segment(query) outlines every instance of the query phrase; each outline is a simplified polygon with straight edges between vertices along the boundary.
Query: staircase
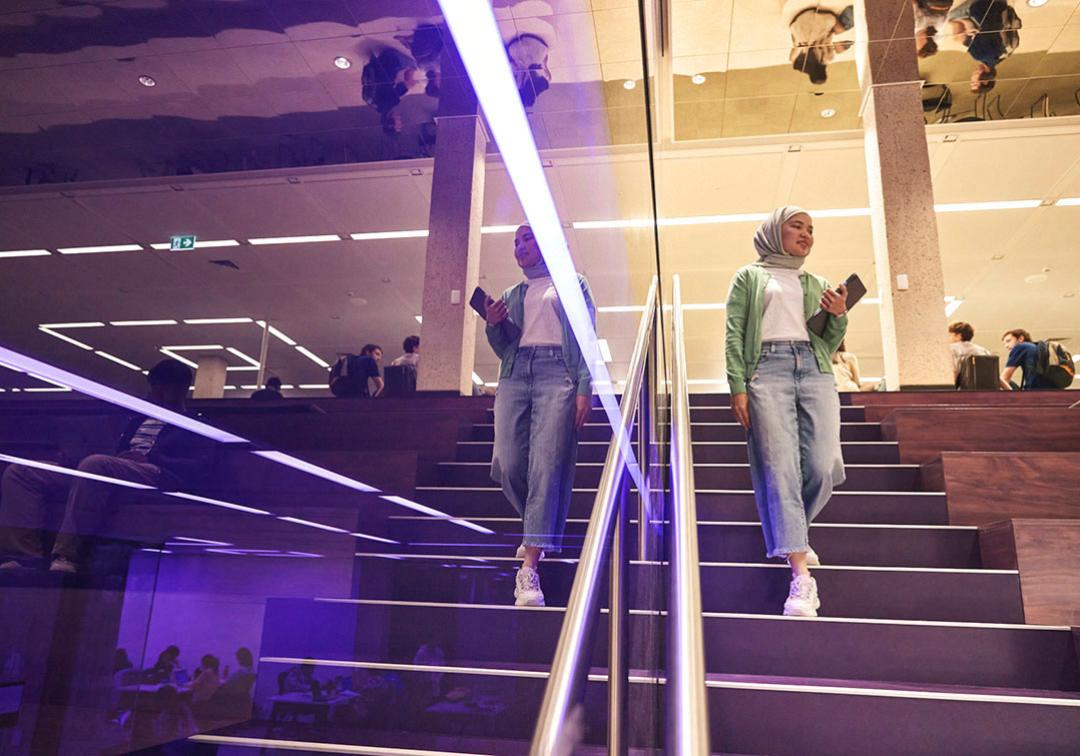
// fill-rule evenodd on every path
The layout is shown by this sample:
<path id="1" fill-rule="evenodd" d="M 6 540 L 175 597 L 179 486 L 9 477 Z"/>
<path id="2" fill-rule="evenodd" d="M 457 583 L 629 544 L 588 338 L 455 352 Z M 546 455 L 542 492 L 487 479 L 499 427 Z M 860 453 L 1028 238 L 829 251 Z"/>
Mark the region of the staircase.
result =
<path id="1" fill-rule="evenodd" d="M 882 441 L 878 424 L 866 422 L 862 407 L 844 406 L 842 432 L 848 479 L 811 529 L 811 541 L 825 565 L 815 570 L 823 603 L 819 619 L 780 617 L 790 575 L 784 563 L 765 559 L 750 486 L 745 444 L 723 395 L 694 395 L 692 417 L 712 751 L 747 754 L 1075 753 L 1080 739 L 1080 684 L 1076 641 L 1069 627 L 1025 626 L 1017 572 L 982 569 L 977 528 L 948 525 L 944 494 L 920 490 L 920 468 L 898 464 L 898 446 Z M 526 754 L 552 657 L 610 430 L 597 410 L 584 430 L 564 553 L 541 564 L 547 608 L 515 608 L 512 596 L 521 523 L 488 476 L 493 424 L 478 423 L 458 445 L 456 458 L 433 466 L 415 498 L 466 520 L 475 527 L 422 517 L 394 516 L 389 534 L 400 546 L 357 553 L 358 593 L 354 599 L 271 602 L 267 610 L 259 684 L 312 653 L 310 638 L 274 631 L 301 616 L 311 628 L 347 628 L 340 638 L 323 631 L 317 663 L 368 682 L 368 710 L 354 722 L 253 722 L 199 739 L 272 748 L 275 740 L 324 744 L 320 748 L 388 747 L 456 753 Z M 651 652 L 665 643 L 663 607 L 654 602 L 631 605 L 631 745 L 660 748 L 663 727 Z M 605 718 L 606 613 L 598 628 L 584 710 L 584 743 L 603 753 Z M 632 563 L 630 596 L 652 576 L 656 565 Z"/>

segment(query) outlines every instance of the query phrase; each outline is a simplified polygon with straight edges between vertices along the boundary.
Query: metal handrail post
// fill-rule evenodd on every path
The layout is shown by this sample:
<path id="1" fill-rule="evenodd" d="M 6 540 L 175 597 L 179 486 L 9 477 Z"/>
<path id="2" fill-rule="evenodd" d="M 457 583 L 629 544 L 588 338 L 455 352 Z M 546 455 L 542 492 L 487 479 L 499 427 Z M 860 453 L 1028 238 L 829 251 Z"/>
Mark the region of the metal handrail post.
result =
<path id="1" fill-rule="evenodd" d="M 620 426 L 616 428 L 599 481 L 593 510 L 590 516 L 564 618 L 530 749 L 531 756 L 549 756 L 568 747 L 573 712 L 577 707 L 586 681 L 595 619 L 597 615 L 604 556 L 610 553 L 607 545 L 616 517 L 620 484 L 627 471 L 627 464 L 620 441 L 628 438 L 636 411 L 648 344 L 655 336 L 652 327 L 657 298 L 658 280 L 654 278 L 650 287 L 630 362 L 620 407 Z"/>
<path id="2" fill-rule="evenodd" d="M 608 718 L 608 753 L 612 756 L 626 756 L 628 748 L 629 649 L 627 583 L 629 549 L 626 541 L 627 533 L 629 475 L 624 471 L 620 486 L 610 561 L 609 598 Z"/>
<path id="3" fill-rule="evenodd" d="M 650 544 L 652 539 L 651 514 L 652 507 L 649 499 L 652 495 L 651 474 L 652 469 L 651 450 L 653 442 L 654 400 L 655 378 L 654 374 L 656 354 L 655 337 L 651 343 L 646 357 L 644 378 L 638 405 L 638 449 L 637 456 L 641 470 L 641 479 L 646 485 L 644 489 L 639 489 L 637 499 L 637 561 L 648 561 L 652 550 Z M 654 312 L 653 332 L 656 333 L 658 315 Z"/>
<path id="4" fill-rule="evenodd" d="M 668 727 L 668 753 L 684 756 L 706 756 L 710 753 L 709 714 L 705 675 L 704 642 L 692 443 L 692 432 L 686 371 L 685 338 L 679 276 L 673 277 L 673 322 L 674 326 L 671 416 L 671 478 L 672 500 L 670 519 L 671 536 L 669 609 L 670 643 L 667 705 Z"/>

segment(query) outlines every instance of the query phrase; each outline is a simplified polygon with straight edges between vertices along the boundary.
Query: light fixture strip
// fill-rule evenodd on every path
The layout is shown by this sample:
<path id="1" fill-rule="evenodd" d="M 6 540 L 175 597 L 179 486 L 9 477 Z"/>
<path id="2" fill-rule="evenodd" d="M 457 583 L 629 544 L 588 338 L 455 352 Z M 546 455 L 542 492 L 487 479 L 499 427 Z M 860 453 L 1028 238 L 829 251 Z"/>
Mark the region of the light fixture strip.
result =
<path id="1" fill-rule="evenodd" d="M 48 323 L 43 324 L 39 324 L 39 328 L 58 329 L 72 329 L 81 328 L 104 327 L 106 323 L 99 321 L 89 321 L 87 322 Z"/>
<path id="2" fill-rule="evenodd" d="M 268 328 L 269 332 L 277 338 L 290 346 L 295 346 L 297 342 L 272 325 L 267 326 L 266 322 L 262 320 L 254 321 L 260 329 Z"/>
<path id="3" fill-rule="evenodd" d="M 58 332 L 52 330 L 44 326 L 39 326 L 39 330 L 49 335 L 69 343 L 82 349 L 88 351 L 92 351 L 93 347 L 80 341 Z"/>
<path id="4" fill-rule="evenodd" d="M 51 252 L 46 249 L 28 249 L 26 250 L 16 250 L 0 251 L 0 258 L 23 258 L 30 257 L 51 256 Z"/>
<path id="5" fill-rule="evenodd" d="M 170 319 L 161 319 L 157 320 L 133 320 L 109 321 L 109 326 L 124 327 L 159 326 L 170 326 L 177 325 L 177 321 Z"/>
<path id="6" fill-rule="evenodd" d="M 63 255 L 72 255 L 121 252 L 142 251 L 143 247 L 139 244 L 122 244 L 118 245 L 107 245 L 59 248 L 58 252 Z"/>
<path id="7" fill-rule="evenodd" d="M 315 243 L 341 241 L 341 236 L 334 234 L 325 234 L 321 235 L 290 236 L 280 237 L 269 237 L 248 239 L 248 243 L 255 246 L 286 244 Z"/>
<path id="8" fill-rule="evenodd" d="M 348 533 L 349 531 L 345 529 L 316 522 L 288 516 L 280 516 L 276 519 L 287 522 L 337 533 Z"/>
<path id="9" fill-rule="evenodd" d="M 216 248 L 240 246 L 240 241 L 227 239 L 225 240 L 212 240 L 206 241 L 196 240 L 194 249 L 205 248 Z M 160 251 L 167 251 L 171 250 L 171 242 L 166 243 L 154 243 L 149 246 L 153 249 Z M 192 250 L 183 250 L 186 252 Z"/>
<path id="10" fill-rule="evenodd" d="M 409 238 L 425 238 L 429 236 L 429 231 L 426 229 L 418 229 L 416 230 L 386 231 L 380 232 L 366 232 L 350 233 L 350 238 L 354 240 L 385 240 Z"/>
<path id="11" fill-rule="evenodd" d="M 182 363 L 194 370 L 198 370 L 198 364 L 193 361 L 174 352 L 168 347 L 162 347 L 159 351 L 170 358 Z"/>
<path id="12" fill-rule="evenodd" d="M 324 369 L 329 369 L 330 365 L 315 353 L 305 347 L 297 344 L 294 348 L 299 352 Z"/>
<path id="13" fill-rule="evenodd" d="M 226 351 L 244 361 L 248 363 L 252 367 L 257 370 L 261 367 L 259 362 L 242 351 L 234 347 L 226 347 Z"/>
<path id="14" fill-rule="evenodd" d="M 141 367 L 109 353 L 101 350 L 95 350 L 93 354 L 135 371 L 142 371 Z"/>
<path id="15" fill-rule="evenodd" d="M 187 325 L 212 325 L 235 324 L 245 324 L 254 322 L 252 318 L 246 317 L 222 317 L 220 318 L 198 318 L 184 319 L 183 323 Z"/>

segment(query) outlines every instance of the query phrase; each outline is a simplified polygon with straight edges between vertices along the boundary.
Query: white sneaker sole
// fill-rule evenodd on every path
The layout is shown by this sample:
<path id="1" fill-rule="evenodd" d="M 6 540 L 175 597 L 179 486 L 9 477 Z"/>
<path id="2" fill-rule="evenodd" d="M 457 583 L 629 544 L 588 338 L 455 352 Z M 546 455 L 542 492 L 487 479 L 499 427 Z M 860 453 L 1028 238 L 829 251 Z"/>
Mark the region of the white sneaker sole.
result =
<path id="1" fill-rule="evenodd" d="M 538 592 L 534 593 L 530 592 L 516 597 L 515 606 L 536 607 L 545 607 L 545 602 L 543 594 Z"/>

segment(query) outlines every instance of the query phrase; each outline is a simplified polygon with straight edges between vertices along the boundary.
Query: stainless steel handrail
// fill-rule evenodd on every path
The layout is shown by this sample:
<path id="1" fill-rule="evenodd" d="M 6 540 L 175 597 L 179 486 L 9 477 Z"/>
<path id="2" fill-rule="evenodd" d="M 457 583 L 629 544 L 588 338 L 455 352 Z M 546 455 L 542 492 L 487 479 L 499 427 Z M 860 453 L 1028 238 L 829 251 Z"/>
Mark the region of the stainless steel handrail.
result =
<path id="1" fill-rule="evenodd" d="M 614 529 L 616 542 L 612 546 L 611 595 L 609 680 L 610 694 L 609 733 L 616 733 L 610 744 L 623 753 L 626 747 L 625 726 L 622 715 L 626 709 L 627 647 L 626 631 L 625 568 L 629 551 L 624 540 L 625 496 L 627 463 L 618 442 L 620 438 L 629 438 L 643 386 L 649 385 L 646 379 L 647 358 L 656 330 L 658 281 L 654 278 L 647 296 L 620 404 L 621 420 L 608 451 L 582 548 L 578 566 L 531 746 L 531 756 L 571 753 L 576 744 L 581 714 L 575 710 L 583 695 L 592 647 L 592 632 L 598 611 L 602 565 L 608 539 Z"/>
<path id="2" fill-rule="evenodd" d="M 710 753 L 708 703 L 706 689 L 700 571 L 689 397 L 686 370 L 685 337 L 679 275 L 673 277 L 673 350 L 671 425 L 671 481 L 670 538 L 669 645 L 667 690 L 668 754 L 703 756 Z"/>

